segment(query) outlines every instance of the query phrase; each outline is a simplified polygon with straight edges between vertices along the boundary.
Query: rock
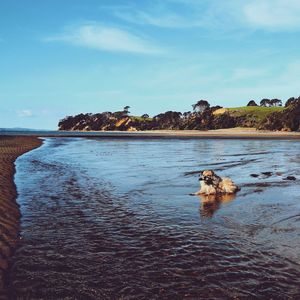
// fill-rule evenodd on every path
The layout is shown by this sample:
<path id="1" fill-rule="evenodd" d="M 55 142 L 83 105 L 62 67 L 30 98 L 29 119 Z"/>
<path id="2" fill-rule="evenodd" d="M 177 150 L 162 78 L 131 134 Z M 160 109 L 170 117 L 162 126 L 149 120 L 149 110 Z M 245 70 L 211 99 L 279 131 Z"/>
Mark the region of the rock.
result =
<path id="1" fill-rule="evenodd" d="M 292 176 L 287 176 L 287 177 L 283 179 L 285 180 L 290 180 L 295 181 L 296 179 L 296 177 Z"/>
<path id="2" fill-rule="evenodd" d="M 136 128 L 131 126 L 131 127 L 128 128 L 127 131 L 132 131 L 130 132 L 134 131 L 138 131 Z"/>
<path id="3" fill-rule="evenodd" d="M 271 186 L 271 184 L 267 182 L 260 182 L 262 183 L 258 183 L 257 182 L 256 187 L 267 187 Z"/>
<path id="4" fill-rule="evenodd" d="M 258 175 L 260 174 L 250 174 L 250 176 L 255 178 L 260 176 Z"/>
<path id="5" fill-rule="evenodd" d="M 269 177 L 270 176 L 272 175 L 272 172 L 261 172 L 261 174 L 262 174 Z"/>

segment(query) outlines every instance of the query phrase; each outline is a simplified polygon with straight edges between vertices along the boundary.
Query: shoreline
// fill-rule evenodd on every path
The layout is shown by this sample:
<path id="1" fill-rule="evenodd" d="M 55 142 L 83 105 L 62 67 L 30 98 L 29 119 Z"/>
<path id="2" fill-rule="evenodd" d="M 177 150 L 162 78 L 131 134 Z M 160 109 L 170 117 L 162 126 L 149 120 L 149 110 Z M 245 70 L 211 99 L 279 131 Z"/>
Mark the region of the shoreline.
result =
<path id="1" fill-rule="evenodd" d="M 8 136 L 0 136 L 0 295 L 1 299 L 7 297 L 5 287 L 6 289 L 6 274 L 9 267 L 9 260 L 15 249 L 18 243 L 19 237 L 20 215 L 19 206 L 16 201 L 17 197 L 17 190 L 14 182 L 15 164 L 16 159 L 23 154 L 36 148 L 42 145 L 42 141 L 36 137 Z"/>
<path id="2" fill-rule="evenodd" d="M 138 131 L 41 131 L 6 131 L 0 132 L 0 136 L 17 136 L 40 137 L 78 137 L 101 138 L 134 138 L 153 139 L 157 138 L 170 139 L 256 139 L 295 140 L 300 139 L 300 132 L 265 131 L 259 131 L 253 128 L 231 128 L 229 129 L 223 129 L 202 131 L 196 130 L 160 130 Z"/>

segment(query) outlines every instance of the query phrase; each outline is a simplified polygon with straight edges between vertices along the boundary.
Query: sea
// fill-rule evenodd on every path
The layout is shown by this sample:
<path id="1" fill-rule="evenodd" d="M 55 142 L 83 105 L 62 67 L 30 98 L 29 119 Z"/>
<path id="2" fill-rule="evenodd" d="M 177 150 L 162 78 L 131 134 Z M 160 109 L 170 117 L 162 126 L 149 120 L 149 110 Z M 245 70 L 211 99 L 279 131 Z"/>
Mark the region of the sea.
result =
<path id="1" fill-rule="evenodd" d="M 43 146 L 17 158 L 15 180 L 22 217 L 21 222 L 20 244 L 11 260 L 11 267 L 8 280 L 10 297 L 14 299 L 300 299 L 300 152 L 299 141 L 289 140 L 151 139 L 133 139 L 90 137 L 53 137 L 43 139 Z M 199 173 L 206 169 L 211 169 L 221 176 L 229 177 L 242 189 L 234 196 L 212 198 L 189 195 L 199 190 Z"/>

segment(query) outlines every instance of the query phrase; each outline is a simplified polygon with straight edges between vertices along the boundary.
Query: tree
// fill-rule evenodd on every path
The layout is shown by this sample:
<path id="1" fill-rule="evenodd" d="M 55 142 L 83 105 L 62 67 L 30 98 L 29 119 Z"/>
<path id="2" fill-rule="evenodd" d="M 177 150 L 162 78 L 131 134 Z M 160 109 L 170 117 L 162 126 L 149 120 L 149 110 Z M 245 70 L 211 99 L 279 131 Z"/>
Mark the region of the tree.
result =
<path id="1" fill-rule="evenodd" d="M 292 102 L 287 108 L 283 110 L 278 112 L 274 112 L 266 116 L 259 125 L 258 129 L 276 130 L 293 131 L 299 131 L 300 129 L 300 98 L 293 100 Z"/>
<path id="2" fill-rule="evenodd" d="M 248 106 L 258 106 L 256 102 L 254 100 L 250 100 L 247 105 Z"/>
<path id="3" fill-rule="evenodd" d="M 212 123 L 213 129 L 231 128 L 236 126 L 236 121 L 234 117 L 230 116 L 231 115 L 227 112 L 223 113 L 224 114 L 214 116 L 213 122 Z"/>
<path id="4" fill-rule="evenodd" d="M 197 112 L 203 113 L 205 110 L 209 109 L 210 105 L 208 101 L 204 100 L 199 100 L 197 103 L 192 105 L 194 111 Z"/>
<path id="5" fill-rule="evenodd" d="M 154 117 L 154 119 L 160 129 L 179 129 L 181 124 L 181 119 L 182 113 L 180 112 L 172 111 L 168 111 L 164 113 L 162 113 Z"/>
<path id="6" fill-rule="evenodd" d="M 271 101 L 272 100 L 268 99 L 265 98 L 260 101 L 260 106 L 265 107 L 270 107 L 271 103 Z"/>
<path id="7" fill-rule="evenodd" d="M 185 112 L 181 115 L 185 118 L 189 118 L 191 114 L 191 111 L 186 111 L 188 112 Z"/>
<path id="8" fill-rule="evenodd" d="M 123 109 L 124 114 L 127 115 L 130 113 L 129 110 L 130 106 L 125 106 Z"/>
<path id="9" fill-rule="evenodd" d="M 278 99 L 275 98 L 275 99 L 270 100 L 270 106 L 278 106 L 276 107 L 281 106 L 282 106 L 282 100 Z"/>
<path id="10" fill-rule="evenodd" d="M 140 117 L 144 119 L 150 118 L 149 117 L 149 115 L 148 114 L 144 114 Z"/>
<path id="11" fill-rule="evenodd" d="M 287 107 L 296 102 L 297 99 L 294 97 L 292 97 L 288 99 L 285 104 L 285 107 Z"/>
<path id="12" fill-rule="evenodd" d="M 128 115 L 123 111 L 117 111 L 113 113 L 113 116 L 117 119 L 121 119 L 126 116 Z"/>
<path id="13" fill-rule="evenodd" d="M 224 107 L 217 105 L 216 106 L 212 106 L 210 109 L 212 113 L 213 112 Z"/>

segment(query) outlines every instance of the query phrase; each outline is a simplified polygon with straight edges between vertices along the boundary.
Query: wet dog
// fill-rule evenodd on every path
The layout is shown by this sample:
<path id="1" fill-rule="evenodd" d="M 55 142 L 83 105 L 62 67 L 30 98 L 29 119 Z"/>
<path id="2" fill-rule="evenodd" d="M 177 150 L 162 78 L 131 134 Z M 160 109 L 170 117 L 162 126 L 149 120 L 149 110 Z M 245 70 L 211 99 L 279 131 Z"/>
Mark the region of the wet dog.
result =
<path id="1" fill-rule="evenodd" d="M 214 171 L 210 170 L 206 170 L 202 172 L 201 173 L 199 178 L 200 182 L 200 190 L 193 195 L 215 195 L 234 194 L 238 191 L 240 190 L 238 186 L 234 184 L 234 183 L 231 179 L 226 177 L 222 178 L 214 173 Z"/>

